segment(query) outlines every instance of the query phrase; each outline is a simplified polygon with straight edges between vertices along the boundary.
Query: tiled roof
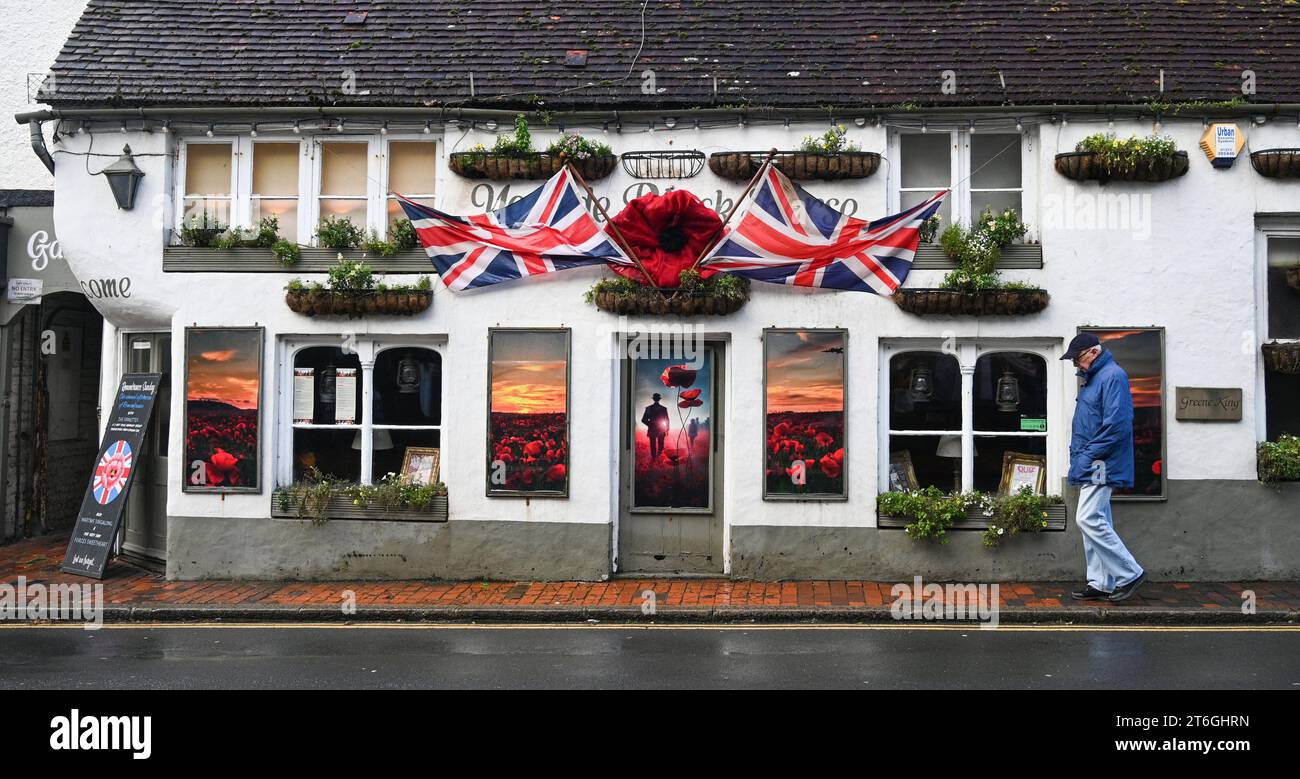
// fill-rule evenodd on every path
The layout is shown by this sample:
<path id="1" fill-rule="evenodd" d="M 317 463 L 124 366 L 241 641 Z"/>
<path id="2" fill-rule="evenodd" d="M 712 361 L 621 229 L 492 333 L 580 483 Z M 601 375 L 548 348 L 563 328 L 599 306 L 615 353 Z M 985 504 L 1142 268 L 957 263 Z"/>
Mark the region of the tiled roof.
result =
<path id="1" fill-rule="evenodd" d="M 16 189 L 0 189 L 0 208 L 29 207 L 49 207 L 53 205 L 54 194 L 52 190 Z"/>
<path id="2" fill-rule="evenodd" d="M 547 109 L 767 106 L 1021 105 L 1220 101 L 1241 97 L 1242 72 L 1254 70 L 1257 103 L 1300 102 L 1300 5 L 1294 0 L 1131 2 L 1115 0 L 841 2 L 648 0 L 642 29 L 642 0 L 575 0 L 551 4 L 502 0 L 378 0 L 370 3 L 323 0 L 92 0 L 55 63 L 57 89 L 47 100 L 57 106 L 293 105 L 539 107 Z M 956 72 L 956 92 L 940 91 L 945 68 Z M 585 66 L 566 65 L 566 52 L 586 51 Z"/>

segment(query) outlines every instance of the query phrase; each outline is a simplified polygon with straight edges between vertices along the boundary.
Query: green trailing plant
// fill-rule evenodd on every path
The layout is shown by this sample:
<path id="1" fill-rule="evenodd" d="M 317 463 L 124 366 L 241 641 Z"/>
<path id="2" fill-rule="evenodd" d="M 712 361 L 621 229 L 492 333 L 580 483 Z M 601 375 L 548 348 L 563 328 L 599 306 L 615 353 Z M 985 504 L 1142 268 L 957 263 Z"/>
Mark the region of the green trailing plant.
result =
<path id="1" fill-rule="evenodd" d="M 390 510 L 402 508 L 425 510 L 431 506 L 435 498 L 447 495 L 447 488 L 441 481 L 425 485 L 417 484 L 401 478 L 397 474 L 390 472 L 381 478 L 378 483 L 371 485 L 357 485 L 350 488 L 349 493 L 355 506 L 368 508 L 375 507 Z"/>
<path id="2" fill-rule="evenodd" d="M 847 127 L 842 124 L 836 124 L 820 136 L 805 136 L 800 146 L 800 150 L 806 152 L 832 154 L 842 152 L 853 152 L 860 151 L 860 145 L 847 139 Z"/>
<path id="3" fill-rule="evenodd" d="M 361 244 L 365 237 L 362 229 L 353 223 L 350 218 L 343 216 L 327 215 L 321 219 L 316 231 L 316 236 L 321 246 L 333 249 L 343 249 L 356 248 Z"/>
<path id="4" fill-rule="evenodd" d="M 935 214 L 924 221 L 921 226 L 919 231 L 920 235 L 920 242 L 928 244 L 934 243 L 937 234 L 942 222 L 942 218 L 939 214 Z"/>
<path id="5" fill-rule="evenodd" d="M 878 511 L 887 516 L 912 519 L 905 527 L 905 532 L 914 540 L 936 541 L 941 544 L 948 543 L 947 532 L 957 520 L 965 516 L 973 496 L 962 494 L 950 495 L 933 486 L 921 490 L 884 492 L 877 497 Z"/>
<path id="6" fill-rule="evenodd" d="M 272 245 L 271 250 L 273 255 L 279 264 L 283 267 L 292 267 L 297 265 L 301 258 L 300 246 L 285 239 L 279 239 Z"/>
<path id="7" fill-rule="evenodd" d="M 322 524 L 328 519 L 328 507 L 331 498 L 343 482 L 338 478 L 323 473 L 317 467 L 312 466 L 304 479 L 280 490 L 277 498 L 279 509 L 287 513 L 294 508 L 300 517 L 308 518 L 315 524 Z"/>
<path id="8" fill-rule="evenodd" d="M 223 250 L 227 250 L 244 247 L 248 246 L 252 240 L 251 233 L 242 228 L 232 228 L 215 237 L 211 243 L 211 248 Z"/>
<path id="9" fill-rule="evenodd" d="M 532 142 L 528 120 L 525 115 L 521 113 L 516 116 L 514 124 L 515 128 L 513 134 L 498 136 L 492 149 L 493 153 L 514 156 L 527 156 L 535 153 Z"/>
<path id="10" fill-rule="evenodd" d="M 278 217 L 272 215 L 260 219 L 255 234 L 252 239 L 253 245 L 257 248 L 274 248 L 280 241 Z"/>
<path id="11" fill-rule="evenodd" d="M 1100 163 L 1113 172 L 1133 170 L 1140 160 L 1172 162 L 1174 156 L 1178 149 L 1172 137 L 1152 135 L 1144 137 L 1133 136 L 1127 139 L 1118 139 L 1114 133 L 1097 133 L 1083 138 L 1076 146 L 1076 151 L 1094 153 Z"/>
<path id="12" fill-rule="evenodd" d="M 396 254 L 399 248 L 395 241 L 389 240 L 381 239 L 376 231 L 372 230 L 368 235 L 363 244 L 363 248 L 368 252 L 372 252 L 382 258 L 387 258 Z"/>
<path id="13" fill-rule="evenodd" d="M 597 294 L 610 293 L 621 296 L 630 296 L 645 288 L 645 285 L 637 284 L 626 278 L 619 276 L 618 277 L 601 279 L 584 293 L 584 300 L 589 304 L 594 304 Z"/>
<path id="14" fill-rule="evenodd" d="M 1266 441 L 1257 446 L 1257 473 L 1260 481 L 1266 483 L 1300 480 L 1300 437 L 1283 434 L 1275 441 Z"/>
<path id="15" fill-rule="evenodd" d="M 563 154 L 566 158 L 581 160 L 599 156 L 608 156 L 613 154 L 612 148 L 606 144 L 590 140 L 580 135 L 572 134 L 563 134 L 561 138 L 552 143 L 547 149 L 547 153 L 553 155 Z"/>
<path id="16" fill-rule="evenodd" d="M 371 291 L 375 284 L 373 269 L 364 262 L 348 260 L 339 254 L 337 264 L 328 270 L 328 284 L 331 291 L 338 294 L 353 295 Z"/>
<path id="17" fill-rule="evenodd" d="M 732 299 L 741 299 L 748 298 L 750 289 L 749 278 L 728 273 L 718 273 L 705 279 L 697 269 L 685 269 L 679 275 L 679 287 L 681 292 L 693 297 L 714 297 Z"/>
<path id="18" fill-rule="evenodd" d="M 410 250 L 420 248 L 420 242 L 414 226 L 408 218 L 397 218 L 391 223 L 388 234 L 389 240 L 395 244 L 399 250 Z"/>
<path id="19" fill-rule="evenodd" d="M 885 492 L 879 495 L 877 501 L 880 513 L 887 516 L 911 519 L 905 530 L 913 540 L 927 540 L 947 543 L 947 533 L 957 520 L 964 518 L 971 509 L 978 509 L 990 521 L 980 540 L 986 548 L 996 548 L 1004 539 L 1021 532 L 1038 532 L 1047 526 L 1047 507 L 1062 503 L 1060 496 L 1043 496 L 1035 494 L 1027 486 L 1012 496 L 998 496 L 978 491 L 952 494 L 931 486 L 922 490 Z"/>
<path id="20" fill-rule="evenodd" d="M 983 496 L 981 501 L 985 516 L 990 517 L 990 524 L 982 534 L 981 541 L 986 548 L 995 548 L 1010 537 L 1023 532 L 1039 532 L 1048 526 L 1048 507 L 1062 503 L 1061 497 L 1039 495 L 1026 485 L 1016 493 L 1008 496 Z"/>
<path id="21" fill-rule="evenodd" d="M 966 292 L 973 292 L 1003 288 L 1020 289 L 1033 287 L 1003 285 L 996 267 L 1002 249 L 1025 236 L 1027 228 L 1012 208 L 997 214 L 986 208 L 970 228 L 955 223 L 944 230 L 939 239 L 940 245 L 946 255 L 955 262 L 956 268 L 947 274 L 942 283 L 942 288 Z"/>
<path id="22" fill-rule="evenodd" d="M 214 218 L 210 218 L 208 213 L 205 209 L 200 216 L 192 215 L 184 221 L 181 227 L 179 237 L 182 245 L 195 248 L 212 248 L 217 238 L 225 232 L 227 227 Z"/>

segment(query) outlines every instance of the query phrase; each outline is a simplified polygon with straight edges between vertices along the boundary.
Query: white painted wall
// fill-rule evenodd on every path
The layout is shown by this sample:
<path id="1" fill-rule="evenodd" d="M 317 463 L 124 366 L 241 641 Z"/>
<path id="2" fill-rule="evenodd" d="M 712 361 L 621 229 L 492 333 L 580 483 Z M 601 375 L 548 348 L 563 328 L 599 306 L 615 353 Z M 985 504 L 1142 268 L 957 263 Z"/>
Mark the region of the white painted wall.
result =
<path id="1" fill-rule="evenodd" d="M 1167 121 L 1162 129 L 1191 153 L 1191 172 L 1180 180 L 1154 185 L 1075 183 L 1053 172 L 1053 155 L 1105 125 L 1073 123 L 1027 130 L 1037 161 L 1038 203 L 1028 210 L 1041 227 L 1045 269 L 1005 274 L 1040 283 L 1054 295 L 1042 315 L 1023 318 L 922 319 L 902 313 L 886 299 L 858 293 L 806 291 L 755 283 L 752 301 L 736 315 L 699 320 L 709 332 L 731 341 L 725 506 L 728 523 L 762 525 L 873 526 L 877 457 L 879 339 L 909 337 L 1044 338 L 1067 340 L 1081 324 L 1167 328 L 1166 378 L 1170 402 L 1175 385 L 1234 386 L 1245 389 L 1245 420 L 1232 424 L 1179 423 L 1167 412 L 1167 476 L 1172 479 L 1254 479 L 1259 358 L 1255 334 L 1255 212 L 1298 211 L 1295 186 L 1261 178 L 1244 157 L 1229 171 L 1213 169 L 1197 148 L 1201 124 Z M 183 327 L 263 324 L 268 331 L 264 408 L 272 409 L 284 370 L 275 363 L 275 339 L 288 334 L 357 332 L 446 335 L 443 470 L 456 520 L 502 519 L 610 523 L 616 507 L 616 363 L 606 355 L 617 328 L 638 329 L 584 303 L 581 296 L 602 271 L 572 271 L 538 280 L 456 295 L 438 287 L 431 310 L 420 317 L 323 322 L 292 314 L 284 305 L 282 287 L 295 274 L 163 274 L 161 268 L 164 225 L 169 224 L 170 157 L 142 157 L 137 162 L 147 173 L 136 210 L 119 212 L 102 180 L 86 176 L 81 157 L 59 156 L 55 220 L 70 265 L 81 279 L 130 277 L 130 298 L 95 302 L 118 328 L 174 329 L 173 366 L 183 366 Z M 762 501 L 760 471 L 764 439 L 761 330 L 767 327 L 848 327 L 848 502 L 796 504 Z M 494 326 L 573 327 L 571 497 L 566 500 L 489 499 L 484 496 L 487 328 Z M 789 148 L 823 126 L 609 134 L 616 151 L 655 148 L 703 150 Z M 1076 203 L 1099 192 L 1150 195 L 1151 235 L 1042 225 L 1052 203 Z M 269 517 L 270 494 L 206 496 L 181 493 L 181 468 L 172 468 L 170 515 Z M 862 217 L 885 214 L 888 177 L 883 169 L 874 178 L 846 183 L 810 182 L 807 187 L 821 198 L 857 198 Z M 1075 386 L 1068 364 L 1058 362 L 1063 396 L 1052 400 L 1055 468 L 1062 468 Z M 96 149 L 120 148 L 124 139 L 139 153 L 164 153 L 169 135 L 116 133 L 96 139 Z M 439 207 L 468 214 L 474 182 L 443 173 Z M 742 185 L 718 179 L 707 171 L 680 184 L 703 196 L 739 196 Z M 1295 125 L 1248 129 L 1254 147 L 1300 145 Z M 621 171 L 593 186 L 617 205 L 633 180 Z M 885 149 L 886 130 L 869 127 L 849 131 L 868 151 Z M 173 393 L 171 451 L 182 447 L 182 392 Z M 263 479 L 270 485 L 277 443 L 264 436 Z M 943 272 L 914 272 L 908 286 L 936 286 Z M 1151 127 L 1117 122 L 1119 134 L 1151 132 Z M 85 137 L 68 140 L 64 148 L 85 150 Z M 449 140 L 461 149 L 485 137 Z M 534 142 L 544 147 L 550 134 L 536 129 Z M 104 384 L 104 404 L 111 402 L 114 383 Z M 511 190 L 523 193 L 533 185 L 515 182 Z"/>
<path id="2" fill-rule="evenodd" d="M 5 52 L 0 67 L 0 189 L 47 189 L 53 185 L 53 179 L 31 150 L 28 128 L 11 120 L 15 113 L 37 110 L 44 105 L 28 102 L 28 73 L 47 73 L 88 0 L 0 0 L 0 51 Z M 48 141 L 51 129 L 47 126 L 46 135 Z"/>

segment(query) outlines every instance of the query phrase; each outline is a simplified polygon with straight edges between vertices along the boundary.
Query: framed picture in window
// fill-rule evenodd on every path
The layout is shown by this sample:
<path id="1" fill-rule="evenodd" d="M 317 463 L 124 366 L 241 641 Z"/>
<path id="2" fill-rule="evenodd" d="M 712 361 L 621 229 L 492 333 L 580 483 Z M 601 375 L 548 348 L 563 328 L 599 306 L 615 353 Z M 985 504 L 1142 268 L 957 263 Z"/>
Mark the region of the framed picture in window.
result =
<path id="1" fill-rule="evenodd" d="M 569 369 L 570 331 L 566 329 L 528 329 L 494 328 L 489 331 L 489 411 L 486 484 L 488 496 L 567 497 L 569 481 Z"/>
<path id="2" fill-rule="evenodd" d="M 891 452 L 888 471 L 889 491 L 912 491 L 920 489 L 911 456 L 911 451 L 907 449 Z"/>
<path id="3" fill-rule="evenodd" d="M 185 425 L 183 490 L 187 492 L 261 492 L 260 471 L 260 402 L 263 332 L 262 327 L 223 328 L 190 327 L 185 329 Z"/>
<path id="4" fill-rule="evenodd" d="M 1046 479 L 1046 458 L 1040 455 L 1009 451 L 1003 453 L 1003 467 L 999 495 L 1013 495 L 1028 486 L 1036 495 L 1045 495 Z"/>
<path id="5" fill-rule="evenodd" d="M 845 473 L 845 351 L 847 332 L 841 329 L 814 329 L 800 330 L 771 328 L 764 331 L 765 460 L 764 465 L 764 499 L 844 500 L 847 496 Z"/>
<path id="6" fill-rule="evenodd" d="M 408 483 L 418 485 L 429 485 L 439 481 L 440 452 L 439 448 L 423 447 L 409 447 L 405 448 L 400 473 L 401 478 Z"/>
<path id="7" fill-rule="evenodd" d="M 1133 432 L 1134 438 L 1134 487 L 1114 490 L 1112 500 L 1167 500 L 1167 483 L 1163 472 L 1166 446 L 1164 358 L 1164 327 L 1083 327 L 1078 331 L 1095 333 L 1101 342 L 1128 375 L 1134 410 Z"/>

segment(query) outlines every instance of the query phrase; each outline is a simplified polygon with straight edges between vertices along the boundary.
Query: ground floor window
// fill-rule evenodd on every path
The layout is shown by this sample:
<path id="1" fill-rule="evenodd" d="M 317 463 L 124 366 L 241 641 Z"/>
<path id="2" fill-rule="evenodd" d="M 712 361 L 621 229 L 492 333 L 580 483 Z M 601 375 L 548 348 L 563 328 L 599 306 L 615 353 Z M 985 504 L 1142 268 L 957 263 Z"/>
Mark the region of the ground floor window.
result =
<path id="1" fill-rule="evenodd" d="M 908 490 L 933 486 L 948 492 L 1004 492 L 1026 483 L 1039 493 L 1044 492 L 1056 464 L 1049 470 L 1050 437 L 1048 408 L 1049 388 L 1056 382 L 1049 368 L 1050 344 L 992 344 L 955 341 L 936 343 L 902 341 L 885 345 L 881 393 L 883 430 L 880 478 L 882 490 Z"/>
<path id="2" fill-rule="evenodd" d="M 401 473 L 407 464 L 437 463 L 441 452 L 442 356 L 437 346 L 352 337 L 329 343 L 290 343 L 285 380 L 291 388 L 291 420 L 286 457 L 280 468 L 280 483 L 323 477 L 363 484 L 373 483 L 389 473 Z"/>

